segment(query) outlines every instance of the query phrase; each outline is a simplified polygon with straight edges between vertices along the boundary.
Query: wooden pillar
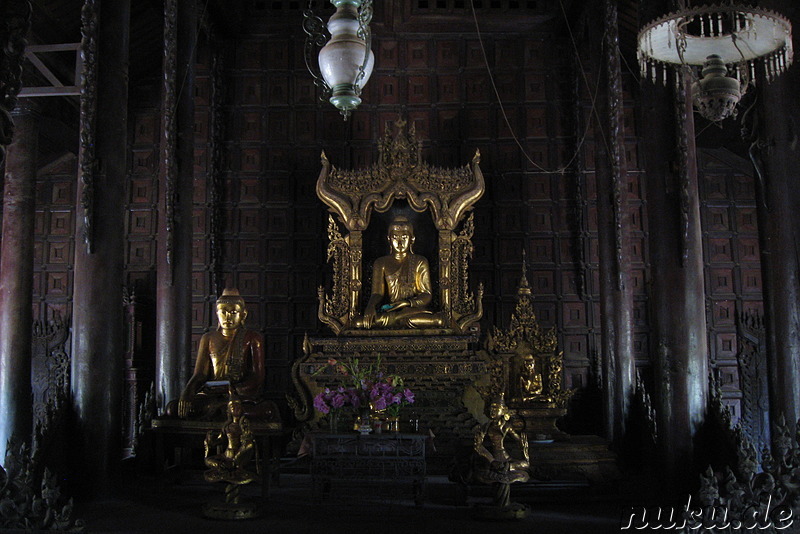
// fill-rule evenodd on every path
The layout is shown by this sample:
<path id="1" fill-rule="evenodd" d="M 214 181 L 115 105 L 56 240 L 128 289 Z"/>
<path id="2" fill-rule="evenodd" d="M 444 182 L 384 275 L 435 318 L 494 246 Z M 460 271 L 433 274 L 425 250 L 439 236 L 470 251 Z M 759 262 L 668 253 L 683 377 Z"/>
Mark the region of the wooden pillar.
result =
<path id="1" fill-rule="evenodd" d="M 35 207 L 35 185 L 38 151 L 38 115 L 30 102 L 24 101 L 12 114 L 15 127 L 14 142 L 7 148 L 3 194 L 2 245 L 0 252 L 0 415 L 0 459 L 4 458 L 7 442 L 11 437 L 31 445 L 33 423 L 31 373 L 33 250 Z"/>
<path id="2" fill-rule="evenodd" d="M 194 0 L 165 0 L 163 116 L 161 143 L 161 166 L 159 176 L 160 215 L 159 220 L 158 243 L 156 359 L 156 400 L 159 411 L 163 411 L 169 401 L 177 399 L 188 378 L 191 361 L 191 266 L 193 163 L 194 149 L 194 53 L 197 36 L 197 15 Z"/>
<path id="3" fill-rule="evenodd" d="M 784 417 L 793 435 L 800 412 L 800 303 L 800 194 L 798 190 L 798 170 L 800 166 L 800 147 L 797 140 L 800 114 L 800 104 L 797 97 L 800 86 L 800 67 L 796 64 L 768 84 L 759 79 L 758 125 L 751 153 L 756 169 L 756 188 L 758 196 L 758 214 L 766 330 L 770 417 L 772 424 Z M 775 7 L 788 14 L 792 9 L 785 2 Z M 800 40 L 795 29 L 795 46 L 800 46 Z"/>
<path id="4" fill-rule="evenodd" d="M 598 58 L 601 69 L 600 122 L 595 139 L 596 150 L 595 173 L 597 184 L 597 199 L 600 281 L 601 341 L 606 435 L 616 443 L 624 437 L 630 402 L 635 382 L 635 363 L 633 353 L 633 289 L 630 283 L 629 230 L 623 222 L 628 215 L 626 166 L 624 158 L 623 97 L 618 40 L 617 0 L 604 0 L 601 12 L 604 23 L 601 29 L 603 46 Z"/>
<path id="5" fill-rule="evenodd" d="M 81 120 L 76 241 L 73 304 L 72 372 L 71 391 L 76 419 L 77 448 L 72 453 L 76 478 L 86 491 L 102 494 L 111 490 L 121 455 L 121 408 L 123 388 L 123 364 L 125 353 L 123 326 L 124 199 L 128 148 L 127 142 L 128 76 L 130 0 L 85 0 L 83 12 L 84 90 L 81 99 Z"/>
<path id="6" fill-rule="evenodd" d="M 687 475 L 691 473 L 693 454 L 693 439 L 704 419 L 708 390 L 707 336 L 701 228 L 692 106 L 688 75 L 671 71 L 666 86 L 646 81 L 642 83 L 642 124 L 649 124 L 644 139 L 651 273 L 651 324 L 652 330 L 651 353 L 655 381 L 654 402 L 657 420 L 660 455 L 664 463 L 667 487 L 675 491 L 683 490 L 682 484 L 693 484 Z"/>

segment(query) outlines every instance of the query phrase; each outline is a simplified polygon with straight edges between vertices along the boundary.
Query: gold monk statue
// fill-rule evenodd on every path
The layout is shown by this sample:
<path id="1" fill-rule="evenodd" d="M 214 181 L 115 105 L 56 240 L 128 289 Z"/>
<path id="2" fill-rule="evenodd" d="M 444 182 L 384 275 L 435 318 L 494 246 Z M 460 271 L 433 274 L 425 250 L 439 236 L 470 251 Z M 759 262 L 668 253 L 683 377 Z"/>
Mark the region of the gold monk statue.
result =
<path id="1" fill-rule="evenodd" d="M 523 402 L 528 402 L 543 399 L 543 380 L 539 362 L 537 358 L 532 357 L 529 359 L 525 359 L 521 369 L 521 374 L 519 378 L 519 400 Z"/>
<path id="2" fill-rule="evenodd" d="M 415 239 L 413 226 L 406 217 L 398 216 L 393 219 L 389 226 L 387 238 L 390 245 L 390 254 L 379 258 L 374 262 L 372 278 L 372 291 L 363 317 L 355 322 L 357 327 L 369 329 L 373 327 L 426 328 L 443 326 L 442 318 L 427 309 L 432 299 L 432 292 L 429 263 L 424 256 L 414 254 L 412 249 Z"/>
<path id="3" fill-rule="evenodd" d="M 200 341 L 193 374 L 181 394 L 177 404 L 177 415 L 181 418 L 191 417 L 206 420 L 223 419 L 228 400 L 229 386 L 241 400 L 244 412 L 252 418 L 276 420 L 280 417 L 274 402 L 262 399 L 262 392 L 265 378 L 264 343 L 262 334 L 244 327 L 247 312 L 244 300 L 236 289 L 225 289 L 216 302 L 216 313 L 219 323 L 218 329 L 203 335 Z M 168 407 L 167 413 L 174 416 L 174 407 Z"/>

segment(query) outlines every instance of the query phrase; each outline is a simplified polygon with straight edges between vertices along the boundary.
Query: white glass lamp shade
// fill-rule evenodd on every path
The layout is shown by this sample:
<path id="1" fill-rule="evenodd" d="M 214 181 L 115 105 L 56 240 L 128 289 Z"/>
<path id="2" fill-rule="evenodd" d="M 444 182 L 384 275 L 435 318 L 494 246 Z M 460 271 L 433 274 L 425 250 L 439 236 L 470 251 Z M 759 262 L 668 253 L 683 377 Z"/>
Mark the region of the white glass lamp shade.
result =
<path id="1" fill-rule="evenodd" d="M 367 50 L 365 40 L 358 36 L 359 25 L 357 8 L 360 3 L 346 0 L 335 2 L 338 11 L 330 18 L 327 27 L 332 37 L 319 53 L 319 65 L 322 76 L 332 91 L 330 101 L 334 106 L 343 111 L 355 109 L 361 102 L 359 93 L 370 77 L 374 64 L 374 53 Z M 359 77 L 361 68 L 364 64 L 365 54 L 368 54 L 363 76 Z"/>

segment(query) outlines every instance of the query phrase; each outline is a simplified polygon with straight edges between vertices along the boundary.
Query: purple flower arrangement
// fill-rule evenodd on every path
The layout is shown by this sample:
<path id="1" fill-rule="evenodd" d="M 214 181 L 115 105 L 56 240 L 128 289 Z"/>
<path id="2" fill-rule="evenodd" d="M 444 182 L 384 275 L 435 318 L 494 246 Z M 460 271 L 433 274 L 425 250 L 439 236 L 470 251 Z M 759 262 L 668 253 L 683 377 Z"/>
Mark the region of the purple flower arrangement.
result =
<path id="1" fill-rule="evenodd" d="M 415 402 L 415 394 L 409 389 L 404 387 L 402 378 L 397 375 L 385 375 L 380 366 L 380 357 L 376 363 L 364 366 L 359 364 L 359 360 L 355 359 L 345 362 L 340 362 L 334 359 L 330 359 L 327 366 L 319 369 L 316 374 L 333 368 L 336 373 L 350 378 L 353 384 L 350 388 L 341 386 L 335 389 L 326 388 L 315 396 L 313 402 L 314 408 L 323 414 L 328 414 L 333 410 L 337 410 L 348 407 L 358 410 L 363 407 L 368 407 L 377 412 L 386 412 L 387 415 L 395 417 L 399 415 L 401 407 Z"/>

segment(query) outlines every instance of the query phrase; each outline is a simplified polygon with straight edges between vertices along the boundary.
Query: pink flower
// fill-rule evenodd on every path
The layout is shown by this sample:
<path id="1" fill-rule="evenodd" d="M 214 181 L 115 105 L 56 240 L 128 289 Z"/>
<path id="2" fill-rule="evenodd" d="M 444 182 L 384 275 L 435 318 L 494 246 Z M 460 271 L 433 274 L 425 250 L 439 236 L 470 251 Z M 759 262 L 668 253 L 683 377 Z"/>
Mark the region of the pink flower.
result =
<path id="1" fill-rule="evenodd" d="M 334 394 L 331 400 L 331 407 L 337 409 L 341 408 L 345 405 L 347 398 L 344 394 L 336 393 L 338 394 Z"/>
<path id="2" fill-rule="evenodd" d="M 324 398 L 324 393 L 320 393 L 315 396 L 313 403 L 314 407 L 320 412 L 324 414 L 328 414 L 330 412 L 330 408 L 327 404 Z"/>
<path id="3" fill-rule="evenodd" d="M 374 400 L 373 404 L 376 411 L 381 411 L 386 409 L 387 405 L 386 399 L 383 397 L 378 397 L 378 398 Z"/>

